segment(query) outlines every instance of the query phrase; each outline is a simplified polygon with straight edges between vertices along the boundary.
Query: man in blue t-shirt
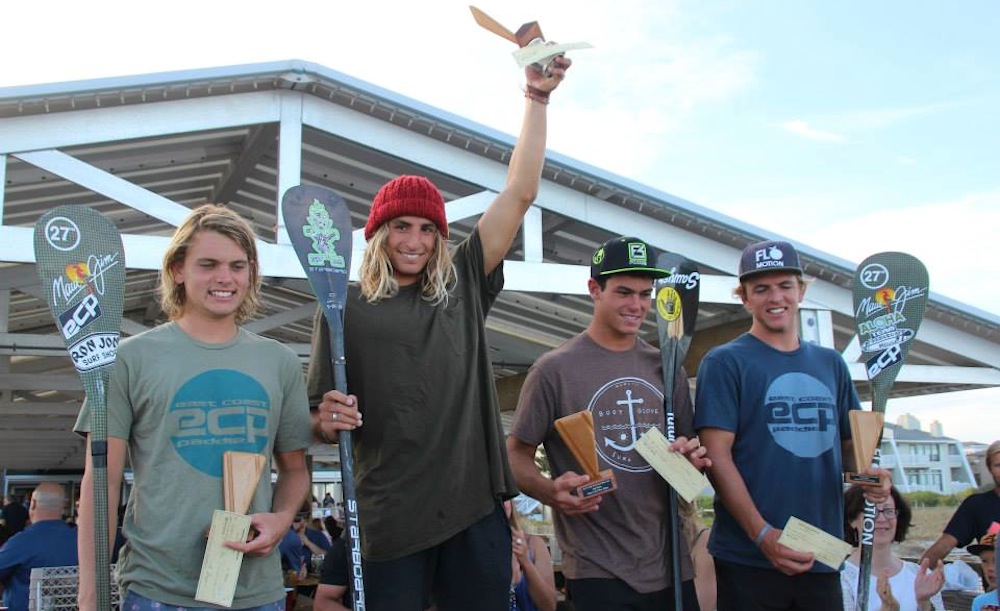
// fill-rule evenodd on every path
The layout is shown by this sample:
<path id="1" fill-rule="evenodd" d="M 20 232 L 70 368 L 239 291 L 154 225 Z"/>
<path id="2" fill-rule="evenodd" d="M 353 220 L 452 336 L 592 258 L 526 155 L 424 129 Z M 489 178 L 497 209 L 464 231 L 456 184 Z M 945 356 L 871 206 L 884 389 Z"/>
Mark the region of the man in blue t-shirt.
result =
<path id="1" fill-rule="evenodd" d="M 33 493 L 28 512 L 31 522 L 30 526 L 10 539 L 0 550 L 0 581 L 4 603 L 12 611 L 26 611 L 28 607 L 31 569 L 36 568 L 62 566 L 72 566 L 77 564 L 77 552 L 76 531 L 65 523 L 62 518 L 66 498 L 62 488 L 58 483 L 41 483 Z"/>
<path id="2" fill-rule="evenodd" d="M 843 535 L 842 471 L 853 466 L 844 462 L 852 456 L 848 411 L 860 406 L 846 363 L 836 351 L 799 341 L 798 310 L 806 290 L 798 254 L 788 242 L 768 241 L 749 245 L 741 256 L 737 294 L 752 318 L 750 331 L 708 352 L 698 371 L 695 426 L 713 464 L 708 473 L 716 491 L 716 519 L 708 546 L 716 564 L 719 611 L 764 609 L 843 610 L 838 568 L 815 563 L 812 553 L 798 552 L 777 542 L 790 515 L 803 520 L 841 539 Z M 888 498 L 890 480 L 886 470 L 867 470 L 881 475 L 883 486 L 870 488 L 865 497 L 877 504 Z"/>

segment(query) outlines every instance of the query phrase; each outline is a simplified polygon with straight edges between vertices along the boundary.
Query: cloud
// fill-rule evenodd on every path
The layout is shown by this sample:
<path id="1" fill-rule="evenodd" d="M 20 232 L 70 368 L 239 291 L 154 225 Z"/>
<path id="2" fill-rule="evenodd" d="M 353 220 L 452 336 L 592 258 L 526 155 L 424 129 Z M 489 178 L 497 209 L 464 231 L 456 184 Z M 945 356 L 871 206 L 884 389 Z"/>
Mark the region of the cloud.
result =
<path id="1" fill-rule="evenodd" d="M 996 98 L 980 97 L 967 99 L 935 102 L 906 106 L 876 109 L 868 109 L 856 110 L 818 116 L 816 120 L 833 126 L 840 131 L 849 133 L 866 132 L 884 129 L 916 119 L 987 103 L 996 104 Z"/>
<path id="2" fill-rule="evenodd" d="M 808 139 L 820 141 L 839 143 L 844 143 L 848 141 L 844 136 L 835 133 L 822 131 L 811 126 L 808 122 L 798 119 L 778 123 L 780 127 L 785 130 Z"/>
<path id="3" fill-rule="evenodd" d="M 897 250 L 910 253 L 922 261 L 928 267 L 931 291 L 995 314 L 1000 312 L 1000 283 L 990 281 L 995 275 L 997 249 L 995 231 L 1000 225 L 1000 188 L 990 191 L 970 193 L 952 200 L 881 209 L 873 202 L 870 206 L 871 212 L 818 225 L 808 233 L 807 244 L 852 261 L 860 261 L 874 252 Z"/>
<path id="4" fill-rule="evenodd" d="M 992 190 L 968 193 L 950 200 L 890 206 L 876 195 L 864 192 L 798 193 L 767 197 L 756 197 L 712 203 L 712 208 L 722 213 L 795 240 L 821 251 L 857 263 L 876 252 L 896 250 L 909 253 L 921 260 L 928 268 L 931 291 L 996 315 L 1000 312 L 1000 283 L 990 281 L 995 275 L 997 251 L 995 231 L 1000 225 L 1000 188 Z"/>
<path id="5" fill-rule="evenodd" d="M 997 421 L 995 413 L 1000 402 L 1000 387 L 903 398 L 894 398 L 889 401 L 886 411 L 886 421 L 895 424 L 898 417 L 907 413 L 919 418 L 922 430 L 928 431 L 930 423 L 936 420 L 942 424 L 944 436 L 958 439 L 964 442 L 973 442 L 987 443 L 1000 439 L 1000 426 L 989 426 L 983 424 Z"/>

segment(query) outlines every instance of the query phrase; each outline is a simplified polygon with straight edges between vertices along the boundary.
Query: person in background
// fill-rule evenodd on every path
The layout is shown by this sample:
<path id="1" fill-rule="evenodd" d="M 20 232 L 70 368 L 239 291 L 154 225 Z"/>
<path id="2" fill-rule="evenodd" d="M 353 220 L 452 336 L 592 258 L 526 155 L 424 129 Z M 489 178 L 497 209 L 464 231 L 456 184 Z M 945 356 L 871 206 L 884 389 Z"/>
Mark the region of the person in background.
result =
<path id="1" fill-rule="evenodd" d="M 512 545 L 512 578 L 510 592 L 510 611 L 554 611 L 558 602 L 551 556 L 545 541 L 539 536 L 526 534 L 521 528 L 519 515 L 512 501 L 508 500 L 503 503 L 511 529 Z"/>
<path id="2" fill-rule="evenodd" d="M 313 600 L 313 611 L 350 611 L 352 606 L 351 567 L 346 537 L 341 536 L 334 540 L 331 546 L 326 552 L 320 574 L 320 581 Z"/>
<path id="3" fill-rule="evenodd" d="M 28 514 L 31 524 L 19 533 L 10 538 L 0 550 L 0 581 L 4 603 L 12 611 L 28 611 L 30 574 L 33 568 L 77 565 L 77 532 L 62 520 L 66 501 L 63 487 L 57 483 L 47 482 L 39 485 L 31 498 Z"/>
<path id="4" fill-rule="evenodd" d="M 991 443 L 986 450 L 985 457 L 986 466 L 993 480 L 993 487 L 986 491 L 970 495 L 961 503 L 937 540 L 922 556 L 933 562 L 944 559 L 953 548 L 966 546 L 975 539 L 985 536 L 991 524 L 1000 518 L 1000 440 Z"/>
<path id="5" fill-rule="evenodd" d="M 715 569 L 713 560 L 707 549 L 707 543 L 711 529 L 705 526 L 698 513 L 697 504 L 686 502 L 683 498 L 679 498 L 679 511 L 682 520 L 681 524 L 682 532 L 689 547 L 695 575 L 695 585 L 700 611 L 716 611 L 716 592 Z"/>
<path id="6" fill-rule="evenodd" d="M 869 601 L 883 600 L 882 611 L 944 611 L 944 606 L 940 593 L 944 583 L 943 563 L 939 561 L 934 567 L 930 567 L 928 559 L 923 560 L 920 565 L 900 559 L 893 551 L 892 543 L 905 541 L 912 514 L 908 503 L 894 486 L 890 490 L 890 498 L 883 503 L 877 505 L 873 541 Z M 856 548 L 840 570 L 844 611 L 854 611 L 857 597 L 861 550 L 859 546 L 865 505 L 862 487 L 854 484 L 845 492 L 845 540 Z"/>
<path id="7" fill-rule="evenodd" d="M 998 601 L 997 586 L 996 548 L 997 530 L 981 538 L 978 544 L 968 546 L 967 551 L 979 557 L 982 563 L 983 574 L 987 587 L 987 591 L 973 599 L 971 611 L 997 611 L 1000 607 L 1000 601 Z"/>
<path id="8" fill-rule="evenodd" d="M 2 518 L 6 528 L 7 536 L 10 537 L 22 531 L 26 526 L 28 518 L 28 510 L 22 503 L 14 493 L 9 493 L 6 497 L 6 501 L 2 509 Z"/>

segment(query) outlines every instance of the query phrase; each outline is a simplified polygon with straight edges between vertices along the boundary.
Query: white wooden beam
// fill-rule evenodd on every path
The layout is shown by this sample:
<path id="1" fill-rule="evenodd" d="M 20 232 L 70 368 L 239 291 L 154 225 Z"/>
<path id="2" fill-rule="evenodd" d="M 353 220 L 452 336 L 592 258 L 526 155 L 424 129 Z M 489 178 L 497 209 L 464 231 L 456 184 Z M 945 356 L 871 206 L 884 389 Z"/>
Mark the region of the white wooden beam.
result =
<path id="1" fill-rule="evenodd" d="M 277 244 L 291 244 L 283 216 L 281 200 L 287 190 L 301 184 L 302 164 L 302 94 L 281 91 L 280 104 L 280 120 L 278 144 L 278 165 L 277 212 L 276 216 L 278 229 L 276 238 Z"/>
<path id="2" fill-rule="evenodd" d="M 17 153 L 13 155 L 26 162 L 129 206 L 146 214 L 174 226 L 179 226 L 191 210 L 171 200 L 59 151 L 55 150 L 38 151 Z"/>
<path id="3" fill-rule="evenodd" d="M 144 104 L 8 118 L 0 120 L 3 137 L 0 141 L 0 153 L 11 153 L 153 137 L 266 123 L 277 123 L 280 118 L 279 92 L 268 91 L 205 98 L 178 100 Z"/>

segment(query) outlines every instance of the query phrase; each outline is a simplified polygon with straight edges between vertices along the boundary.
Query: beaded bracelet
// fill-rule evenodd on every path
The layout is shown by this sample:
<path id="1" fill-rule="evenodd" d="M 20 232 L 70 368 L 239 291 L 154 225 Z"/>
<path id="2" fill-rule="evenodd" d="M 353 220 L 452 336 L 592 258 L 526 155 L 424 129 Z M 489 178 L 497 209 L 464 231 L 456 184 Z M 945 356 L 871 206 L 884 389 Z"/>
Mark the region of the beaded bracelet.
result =
<path id="1" fill-rule="evenodd" d="M 526 85 L 525 93 L 525 97 L 542 104 L 548 104 L 549 100 L 550 92 L 541 90 L 530 85 Z"/>

